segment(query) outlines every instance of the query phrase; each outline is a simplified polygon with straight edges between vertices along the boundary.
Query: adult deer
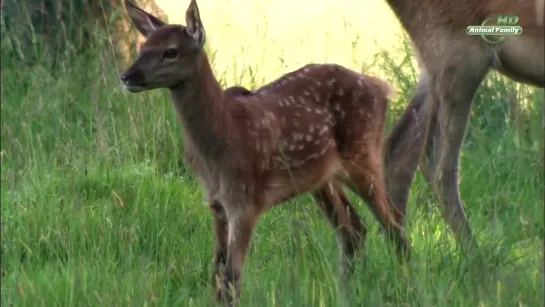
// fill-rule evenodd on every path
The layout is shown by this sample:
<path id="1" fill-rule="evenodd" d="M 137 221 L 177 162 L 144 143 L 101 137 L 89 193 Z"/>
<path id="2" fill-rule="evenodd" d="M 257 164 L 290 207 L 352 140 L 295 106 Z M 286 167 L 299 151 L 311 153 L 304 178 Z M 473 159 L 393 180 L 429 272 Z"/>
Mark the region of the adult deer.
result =
<path id="1" fill-rule="evenodd" d="M 464 242 L 463 246 L 477 246 L 462 206 L 458 188 L 459 157 L 467 126 L 474 94 L 489 70 L 493 69 L 517 81 L 544 88 L 545 83 L 544 48 L 543 0 L 468 0 L 460 1 L 438 0 L 386 0 L 410 37 L 422 70 L 415 94 L 401 118 L 396 124 L 387 139 L 385 146 L 386 179 L 391 201 L 405 217 L 409 190 L 418 164 L 427 181 L 432 185 L 442 205 L 442 216 L 453 231 L 458 240 Z M 465 30 L 468 25 L 480 25 L 485 19 L 503 15 L 518 15 L 523 32 L 521 36 L 509 36 L 501 44 L 490 44 L 478 36 L 467 36 Z"/>
<path id="2" fill-rule="evenodd" d="M 285 75 L 253 92 L 239 86 L 223 91 L 214 75 L 203 49 L 205 34 L 196 2 L 192 0 L 186 12 L 186 26 L 168 25 L 125 0 L 126 9 L 138 31 L 147 38 L 137 59 L 121 77 L 122 85 L 133 93 L 166 87 L 169 91 L 184 129 L 185 158 L 204 188 L 215 220 L 216 244 L 213 279 L 216 284 L 217 298 L 229 305 L 235 304 L 239 295 L 242 270 L 253 231 L 260 215 L 276 205 L 310 191 L 331 224 L 339 230 L 339 239 L 343 265 L 355 256 L 363 243 L 366 230 L 364 225 L 343 189 L 344 184 L 364 199 L 396 245 L 399 257 L 410 256 L 409 244 L 399 223 L 400 216 L 387 199 L 383 173 L 382 156 L 383 131 L 390 87 L 381 79 L 360 74 L 334 64 L 310 64 Z"/>

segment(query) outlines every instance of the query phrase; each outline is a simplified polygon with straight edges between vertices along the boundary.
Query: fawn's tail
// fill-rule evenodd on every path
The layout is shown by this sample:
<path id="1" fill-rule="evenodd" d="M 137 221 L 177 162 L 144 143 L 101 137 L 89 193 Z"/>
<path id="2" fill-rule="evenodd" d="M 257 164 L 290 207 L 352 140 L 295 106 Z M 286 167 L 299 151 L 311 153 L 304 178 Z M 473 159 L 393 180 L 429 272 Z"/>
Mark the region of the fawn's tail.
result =
<path id="1" fill-rule="evenodd" d="M 380 78 L 376 77 L 371 77 L 369 80 L 375 85 L 382 90 L 383 93 L 389 100 L 394 98 L 395 92 L 395 90 L 393 86 L 388 82 Z"/>

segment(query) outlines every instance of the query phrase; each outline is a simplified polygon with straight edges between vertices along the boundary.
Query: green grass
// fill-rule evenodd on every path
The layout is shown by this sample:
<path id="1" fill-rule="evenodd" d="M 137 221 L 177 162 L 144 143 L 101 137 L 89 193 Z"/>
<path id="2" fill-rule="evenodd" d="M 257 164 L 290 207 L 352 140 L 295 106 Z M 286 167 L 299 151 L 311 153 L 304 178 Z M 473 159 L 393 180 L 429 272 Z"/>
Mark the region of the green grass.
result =
<path id="1" fill-rule="evenodd" d="M 183 146 L 180 127 L 166 91 L 155 91 L 134 95 L 121 91 L 116 63 L 105 44 L 78 58 L 65 59 L 56 71 L 49 68 L 46 54 L 42 64 L 26 65 L 2 47 L 1 126 L 1 205 L 2 306 L 206 306 L 211 301 L 210 276 L 214 245 L 212 219 L 200 189 L 182 160 Z M 337 273 L 338 251 L 335 235 L 307 194 L 264 215 L 256 231 L 245 269 L 242 300 L 244 306 L 340 306 L 349 301 L 354 306 L 542 306 L 545 288 L 539 272 L 542 265 L 541 242 L 544 233 L 543 178 L 543 91 L 521 86 L 492 74 L 479 90 L 461 162 L 461 192 L 468 216 L 490 266 L 480 267 L 473 257 L 460 254 L 436 207 L 438 203 L 419 174 L 412 189 L 408 228 L 414 251 L 411 269 L 400 267 L 375 221 L 362 202 L 354 198 L 371 231 L 363 255 L 357 263 L 355 275 L 346 286 L 339 282 Z M 415 81 L 414 59 L 406 50 L 406 40 L 395 44 L 385 53 L 369 42 L 352 44 L 357 28 L 344 32 L 330 29 L 339 45 L 325 43 L 316 36 L 303 39 L 306 49 L 283 42 L 259 58 L 261 48 L 253 49 L 250 59 L 237 61 L 241 53 L 223 45 L 223 41 L 240 39 L 240 33 L 217 26 L 224 21 L 208 17 L 205 21 L 213 50 L 218 50 L 214 66 L 223 84 L 238 84 L 253 88 L 307 62 L 333 62 L 382 75 L 394 83 L 399 92 L 389 115 L 389 128 L 407 101 Z M 248 39 L 254 46 L 275 45 L 267 35 Z M 298 17 L 310 28 L 319 23 L 320 16 Z M 518 111 L 509 106 L 510 97 L 515 97 L 522 106 Z M 320 44 L 329 46 L 327 52 L 312 54 Z M 264 27 L 263 18 L 253 22 Z M 360 48 L 368 50 L 360 57 Z"/>

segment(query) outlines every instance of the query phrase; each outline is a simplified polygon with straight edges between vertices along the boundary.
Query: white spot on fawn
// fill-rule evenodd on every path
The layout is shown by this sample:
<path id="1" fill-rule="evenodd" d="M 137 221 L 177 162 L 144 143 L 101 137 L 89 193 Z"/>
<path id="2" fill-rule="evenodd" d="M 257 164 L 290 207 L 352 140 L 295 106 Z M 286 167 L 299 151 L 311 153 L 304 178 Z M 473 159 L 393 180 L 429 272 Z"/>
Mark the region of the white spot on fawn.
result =
<path id="1" fill-rule="evenodd" d="M 293 132 L 292 135 L 293 140 L 295 141 L 302 140 L 304 136 L 302 133 L 299 133 Z"/>
<path id="2" fill-rule="evenodd" d="M 329 131 L 329 127 L 327 126 L 323 126 L 319 131 L 319 135 L 323 135 Z"/>
<path id="3" fill-rule="evenodd" d="M 334 118 L 332 114 L 329 114 L 326 120 L 327 123 L 332 126 L 335 124 Z"/>

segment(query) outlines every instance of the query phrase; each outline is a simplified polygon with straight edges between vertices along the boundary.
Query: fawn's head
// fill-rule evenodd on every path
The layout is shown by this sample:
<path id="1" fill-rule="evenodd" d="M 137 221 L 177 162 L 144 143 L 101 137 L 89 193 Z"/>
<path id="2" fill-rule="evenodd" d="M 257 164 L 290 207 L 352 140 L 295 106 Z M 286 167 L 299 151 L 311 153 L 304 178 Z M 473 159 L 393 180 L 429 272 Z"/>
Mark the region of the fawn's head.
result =
<path id="1" fill-rule="evenodd" d="M 133 4 L 125 0 L 125 6 L 133 23 L 140 33 L 147 38 L 141 49 L 139 56 L 121 77 L 121 81 L 124 87 L 133 93 L 160 88 L 173 88 L 198 74 L 201 62 L 200 58 L 204 52 L 203 48 L 205 41 L 205 32 L 201 22 L 197 5 L 195 0 L 191 0 L 186 12 L 186 22 L 187 26 L 167 24 L 156 17 L 144 11 Z"/>

